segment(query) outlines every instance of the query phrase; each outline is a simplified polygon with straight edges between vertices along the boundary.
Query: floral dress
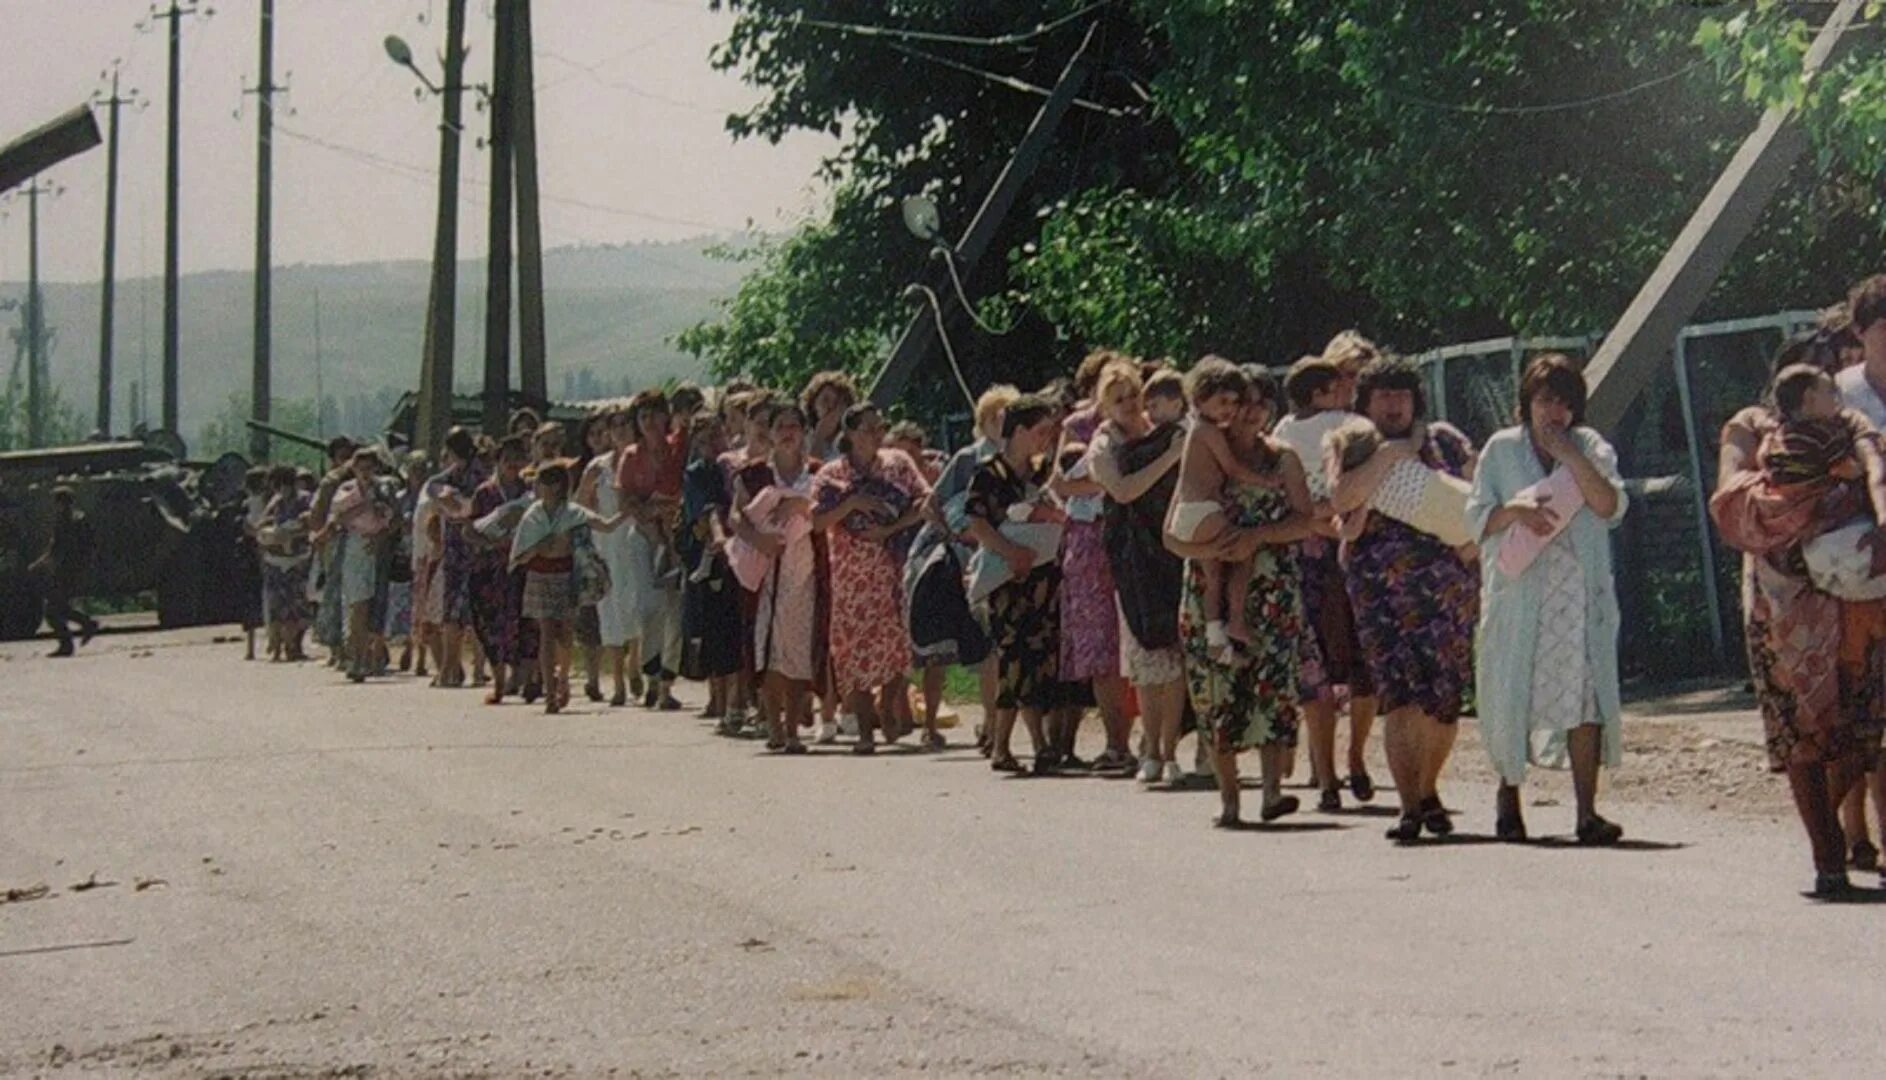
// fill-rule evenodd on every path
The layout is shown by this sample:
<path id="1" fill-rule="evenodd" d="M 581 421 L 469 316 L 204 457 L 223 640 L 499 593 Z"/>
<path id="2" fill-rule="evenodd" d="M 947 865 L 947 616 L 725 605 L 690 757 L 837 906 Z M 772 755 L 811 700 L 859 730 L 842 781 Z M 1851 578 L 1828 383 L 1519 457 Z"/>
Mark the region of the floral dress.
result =
<path id="1" fill-rule="evenodd" d="M 1187 692 L 1202 732 L 1209 732 L 1219 750 L 1240 751 L 1272 744 L 1294 745 L 1298 722 L 1298 690 L 1302 652 L 1299 644 L 1306 632 L 1298 559 L 1294 547 L 1261 547 L 1254 557 L 1245 613 L 1254 635 L 1239 663 L 1225 664 L 1216 659 L 1207 635 L 1203 577 L 1195 561 L 1186 562 L 1179 620 Z M 1274 524 L 1290 516 L 1288 497 L 1280 489 L 1239 487 L 1227 501 L 1232 525 L 1240 527 Z"/>
<path id="2" fill-rule="evenodd" d="M 1346 579 L 1363 655 L 1383 714 L 1412 707 L 1441 722 L 1452 723 L 1460 717 L 1473 675 L 1473 643 L 1479 608 L 1479 571 L 1436 538 L 1380 513 L 1371 513 L 1362 535 L 1350 544 Z M 1464 478 L 1474 455 L 1469 440 L 1452 426 L 1433 423 L 1419 453 L 1423 464 Z"/>
<path id="3" fill-rule="evenodd" d="M 1062 572 L 1065 585 L 1061 596 L 1060 678 L 1073 683 L 1121 675 L 1120 618 L 1101 518 L 1086 520 L 1070 519 L 1063 537 Z M 1091 407 L 1072 414 L 1064 426 L 1069 439 L 1091 445 L 1100 425 L 1098 414 Z"/>
<path id="4" fill-rule="evenodd" d="M 438 571 L 441 575 L 441 622 L 455 626 L 464 626 L 472 623 L 472 578 L 475 561 L 474 540 L 468 536 L 469 523 L 445 520 L 442 532 Z M 484 472 L 475 465 L 461 465 L 440 474 L 438 481 L 462 497 L 471 497 L 485 482 Z"/>
<path id="5" fill-rule="evenodd" d="M 1060 567 L 1050 561 L 1034 566 L 1026 576 L 998 587 L 988 598 L 990 629 L 998 660 L 997 708 L 1047 710 L 1060 704 L 1057 688 L 1059 661 Z M 985 461 L 971 481 L 966 509 L 970 518 L 980 518 L 998 529 L 1007 519 L 1009 507 L 1037 496 L 1040 478 L 1022 478 L 1001 455 Z"/>
<path id="6" fill-rule="evenodd" d="M 475 545 L 469 579 L 471 622 L 489 661 L 512 666 L 533 665 L 537 657 L 537 628 L 523 619 L 524 570 L 508 568 L 509 540 L 486 544 L 481 537 L 467 537 L 468 544 Z M 508 485 L 498 476 L 483 483 L 472 496 L 472 517 L 474 521 L 526 493 L 521 480 Z"/>
<path id="7" fill-rule="evenodd" d="M 854 513 L 829 532 L 830 596 L 830 654 L 836 690 L 842 695 L 870 692 L 905 676 L 911 665 L 910 637 L 904 623 L 903 555 L 909 544 L 899 545 L 896 537 L 877 543 L 863 538 L 863 531 L 887 523 Z M 823 465 L 814 481 L 813 494 L 819 512 L 830 511 L 858 490 L 884 499 L 899 518 L 928 494 L 928 484 L 907 454 L 896 450 L 881 450 L 869 472 L 861 472 L 847 455 Z"/>
<path id="8" fill-rule="evenodd" d="M 308 619 L 307 589 L 311 559 L 305 534 L 262 554 L 262 569 L 265 613 L 269 621 L 277 623 L 301 623 Z M 267 512 L 267 524 L 278 530 L 295 530 L 300 517 L 310 509 L 310 499 L 305 493 L 292 492 L 279 495 L 272 501 Z"/>

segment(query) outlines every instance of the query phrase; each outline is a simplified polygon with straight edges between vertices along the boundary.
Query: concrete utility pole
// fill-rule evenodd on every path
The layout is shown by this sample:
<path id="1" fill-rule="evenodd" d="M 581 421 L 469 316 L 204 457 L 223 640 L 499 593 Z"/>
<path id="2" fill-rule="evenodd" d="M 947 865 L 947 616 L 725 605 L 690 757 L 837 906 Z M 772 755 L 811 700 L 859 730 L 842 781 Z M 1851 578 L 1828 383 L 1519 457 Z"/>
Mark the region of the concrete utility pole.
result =
<path id="1" fill-rule="evenodd" d="M 63 189 L 35 180 L 20 190 L 28 201 L 28 286 L 24 312 L 27 359 L 27 444 L 30 449 L 44 446 L 45 396 L 48 373 L 45 369 L 43 300 L 39 282 L 39 201 L 41 197 L 56 197 Z"/>
<path id="2" fill-rule="evenodd" d="M 533 35 L 531 25 L 531 0 L 510 0 L 516 5 L 513 17 L 513 82 L 515 179 L 516 185 L 520 387 L 526 396 L 536 400 L 547 400 L 546 341 L 543 300 L 543 265 L 534 99 Z"/>
<path id="3" fill-rule="evenodd" d="M 95 426 L 100 435 L 109 436 L 112 429 L 113 352 L 114 342 L 115 268 L 119 159 L 119 115 L 121 105 L 141 103 L 134 89 L 129 97 L 121 96 L 119 70 L 114 63 L 110 96 L 97 103 L 108 107 L 107 176 L 101 293 L 99 364 Z"/>
<path id="4" fill-rule="evenodd" d="M 514 0 L 497 0 L 488 146 L 490 173 L 484 372 L 481 422 L 486 433 L 500 433 L 506 428 L 510 367 L 510 335 L 512 256 L 512 98 L 515 79 Z"/>
<path id="5" fill-rule="evenodd" d="M 963 279 L 971 278 L 1021 191 L 1053 141 L 1060 124 L 1089 77 L 1095 62 L 1088 56 L 1099 26 L 1095 23 L 1089 30 L 960 240 L 953 249 L 938 248 L 954 260 Z M 913 317 L 869 391 L 870 400 L 884 408 L 894 403 L 913 374 L 938 343 L 936 317 L 925 309 Z M 940 290 L 946 312 L 956 302 L 952 289 Z"/>
<path id="6" fill-rule="evenodd" d="M 387 51 L 394 61 L 412 70 L 425 86 L 443 99 L 442 111 L 438 206 L 429 300 L 415 428 L 415 444 L 437 454 L 451 425 L 455 337 L 457 226 L 461 118 L 466 0 L 447 0 L 447 25 L 444 55 L 443 85 L 435 85 L 415 66 L 408 46 L 397 38 L 387 39 Z"/>
<path id="7" fill-rule="evenodd" d="M 1794 111 L 1777 105 L 1767 110 L 1751 135 L 1743 143 L 1593 357 L 1585 372 L 1591 391 L 1587 415 L 1592 426 L 1607 432 L 1614 430 L 1633 401 L 1669 359 L 1676 335 L 1699 307 L 1737 249 L 1754 227 L 1808 144 Z M 1804 58 L 1802 80 L 1809 80 L 1825 66 L 1858 14 L 1864 0 L 1839 0 Z"/>
<path id="8" fill-rule="evenodd" d="M 271 419 L 271 364 L 272 322 L 271 311 L 272 129 L 274 93 L 288 89 L 272 82 L 274 0 L 260 0 L 259 83 L 244 92 L 254 94 L 258 101 L 257 158 L 256 235 L 253 328 L 253 361 L 251 403 L 252 418 L 266 425 Z M 251 427 L 251 457 L 257 462 L 268 460 L 271 442 L 266 431 Z"/>
<path id="9" fill-rule="evenodd" d="M 179 425 L 179 239 L 181 24 L 183 18 L 200 10 L 194 3 L 186 6 L 178 0 L 171 0 L 168 10 L 160 12 L 153 8 L 149 18 L 168 21 L 168 82 L 166 160 L 166 187 L 162 399 L 162 427 L 177 434 Z"/>

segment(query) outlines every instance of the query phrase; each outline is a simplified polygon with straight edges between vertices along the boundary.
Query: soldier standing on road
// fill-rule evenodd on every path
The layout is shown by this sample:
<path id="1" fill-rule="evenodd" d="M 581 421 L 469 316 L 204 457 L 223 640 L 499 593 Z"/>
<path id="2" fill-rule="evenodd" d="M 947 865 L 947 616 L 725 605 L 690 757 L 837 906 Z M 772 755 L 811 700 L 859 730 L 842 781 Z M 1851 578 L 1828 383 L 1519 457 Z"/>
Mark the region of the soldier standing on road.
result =
<path id="1" fill-rule="evenodd" d="M 71 601 L 79 591 L 93 551 L 92 530 L 84 515 L 76 509 L 74 492 L 68 487 L 58 487 L 52 492 L 55 514 L 48 550 L 28 569 L 43 576 L 45 584 L 45 615 L 60 643 L 51 657 L 70 657 L 75 653 L 70 624 L 77 623 L 81 630 L 80 644 L 88 644 L 99 628 L 95 619 L 71 608 Z"/>

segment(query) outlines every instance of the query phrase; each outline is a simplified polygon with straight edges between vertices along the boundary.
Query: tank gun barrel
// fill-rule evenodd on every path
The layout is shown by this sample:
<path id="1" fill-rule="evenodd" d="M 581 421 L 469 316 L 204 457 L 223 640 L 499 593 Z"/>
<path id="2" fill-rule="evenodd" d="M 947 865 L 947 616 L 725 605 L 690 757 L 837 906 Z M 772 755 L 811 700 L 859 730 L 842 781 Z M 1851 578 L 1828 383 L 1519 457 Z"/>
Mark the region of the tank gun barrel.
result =
<path id="1" fill-rule="evenodd" d="M 260 431 L 273 437 L 282 439 L 299 445 L 317 450 L 324 450 L 326 445 L 322 440 L 276 427 L 268 423 L 248 418 L 245 422 L 250 429 Z"/>

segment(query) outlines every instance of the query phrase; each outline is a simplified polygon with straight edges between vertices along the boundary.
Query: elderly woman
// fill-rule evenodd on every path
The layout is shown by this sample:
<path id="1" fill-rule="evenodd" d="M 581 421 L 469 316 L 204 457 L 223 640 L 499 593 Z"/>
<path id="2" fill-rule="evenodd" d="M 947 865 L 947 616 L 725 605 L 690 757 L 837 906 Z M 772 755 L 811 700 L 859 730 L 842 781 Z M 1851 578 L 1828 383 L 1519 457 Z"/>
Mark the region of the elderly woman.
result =
<path id="1" fill-rule="evenodd" d="M 1726 543 L 1744 551 L 1743 590 L 1744 628 L 1752 680 L 1763 718 L 1770 769 L 1787 775 L 1796 809 L 1809 837 L 1816 874 L 1813 896 L 1833 898 L 1848 890 L 1847 852 L 1837 810 L 1851 788 L 1860 781 L 1867 757 L 1877 749 L 1881 706 L 1877 678 L 1855 677 L 1865 671 L 1877 672 L 1882 658 L 1877 647 L 1867 648 L 1860 671 L 1842 671 L 1833 658 L 1842 654 L 1849 616 L 1857 607 L 1818 589 L 1808 577 L 1798 545 L 1766 552 L 1744 474 L 1761 469 L 1757 449 L 1780 424 L 1772 403 L 1746 408 L 1730 419 L 1722 431 L 1717 488 L 1709 509 Z M 1869 536 L 1875 574 L 1886 571 L 1886 464 L 1871 426 L 1856 411 L 1843 411 L 1864 468 L 1870 516 L 1883 527 Z M 1776 370 L 1798 362 L 1821 362 L 1812 339 L 1791 341 L 1777 359 Z"/>
<path id="2" fill-rule="evenodd" d="M 1274 476 L 1277 483 L 1260 486 L 1235 485 L 1224 496 L 1230 527 L 1215 543 L 1184 543 L 1173 534 L 1171 513 L 1167 522 L 1167 547 L 1187 559 L 1179 627 L 1188 693 L 1199 720 L 1201 740 L 1207 740 L 1222 802 L 1216 826 L 1233 829 L 1242 826 L 1237 753 L 1256 748 L 1260 753 L 1264 799 L 1260 815 L 1265 823 L 1297 811 L 1298 799 L 1279 792 L 1286 756 L 1296 739 L 1302 635 L 1306 632 L 1295 544 L 1311 533 L 1311 504 L 1303 468 L 1288 448 L 1266 436 L 1278 402 L 1275 384 L 1260 369 L 1247 369 L 1245 403 L 1225 434 L 1234 454 L 1259 472 Z M 1201 560 L 1250 561 L 1253 567 L 1243 600 L 1253 636 L 1242 655 L 1227 661 L 1210 640 Z"/>
<path id="3" fill-rule="evenodd" d="M 1106 493 L 1102 538 L 1112 578 L 1124 586 L 1116 590 L 1122 668 L 1136 690 L 1144 720 L 1144 760 L 1139 763 L 1139 780 L 1150 783 L 1161 780 L 1167 762 L 1177 774 L 1176 752 L 1187 692 L 1177 629 L 1185 562 L 1164 547 L 1164 521 L 1178 481 L 1177 469 L 1184 445 L 1180 423 L 1185 407 L 1183 384 L 1177 373 L 1167 369 L 1150 390 L 1143 385 L 1137 365 L 1121 359 L 1105 366 L 1097 381 L 1096 401 L 1101 420 L 1088 450 L 1091 475 Z"/>
<path id="4" fill-rule="evenodd" d="M 884 448 L 886 424 L 875 404 L 852 405 L 841 418 L 840 457 L 821 466 L 813 486 L 816 528 L 828 536 L 831 599 L 830 646 L 835 691 L 860 724 L 856 753 L 869 754 L 875 749 L 874 728 L 883 727 L 888 738 L 898 735 L 895 715 L 879 715 L 876 696 L 881 689 L 890 702 L 906 696 L 906 677 L 911 659 L 901 572 L 910 532 L 922 518 L 929 490 L 915 463 L 903 451 Z M 924 749 L 936 750 L 941 739 L 933 727 L 926 730 Z"/>
<path id="5" fill-rule="evenodd" d="M 1349 542 L 1347 585 L 1356 620 L 1356 631 L 1385 722 L 1385 747 L 1401 804 L 1401 818 L 1387 836 L 1400 844 L 1414 841 L 1424 828 L 1438 837 L 1453 832 L 1453 822 L 1438 793 L 1438 779 L 1450 754 L 1473 668 L 1473 637 L 1478 614 L 1479 583 L 1472 544 L 1458 551 L 1434 536 L 1366 507 L 1396 463 L 1408 460 L 1471 481 L 1475 456 L 1468 438 L 1449 425 L 1426 422 L 1422 373 L 1408 362 L 1384 357 L 1365 365 L 1358 380 L 1357 407 L 1389 441 L 1368 463 L 1341 476 L 1332 486 L 1331 505 L 1344 516 Z"/>
<path id="6" fill-rule="evenodd" d="M 1615 767 L 1620 761 L 1618 647 L 1619 615 L 1612 572 L 1609 530 L 1621 523 L 1628 505 L 1613 448 L 1584 422 L 1586 391 L 1583 377 L 1567 356 L 1554 353 L 1539 356 L 1528 367 L 1519 386 L 1519 425 L 1494 434 L 1482 451 L 1467 508 L 1471 531 L 1481 538 L 1482 606 L 1476 641 L 1476 689 L 1482 737 L 1498 775 L 1497 836 L 1516 843 L 1527 838 L 1519 794 L 1529 760 L 1556 766 L 1569 754 L 1577 802 L 1576 835 L 1581 844 L 1613 844 L 1623 831 L 1597 814 L 1595 800 L 1600 764 Z"/>

